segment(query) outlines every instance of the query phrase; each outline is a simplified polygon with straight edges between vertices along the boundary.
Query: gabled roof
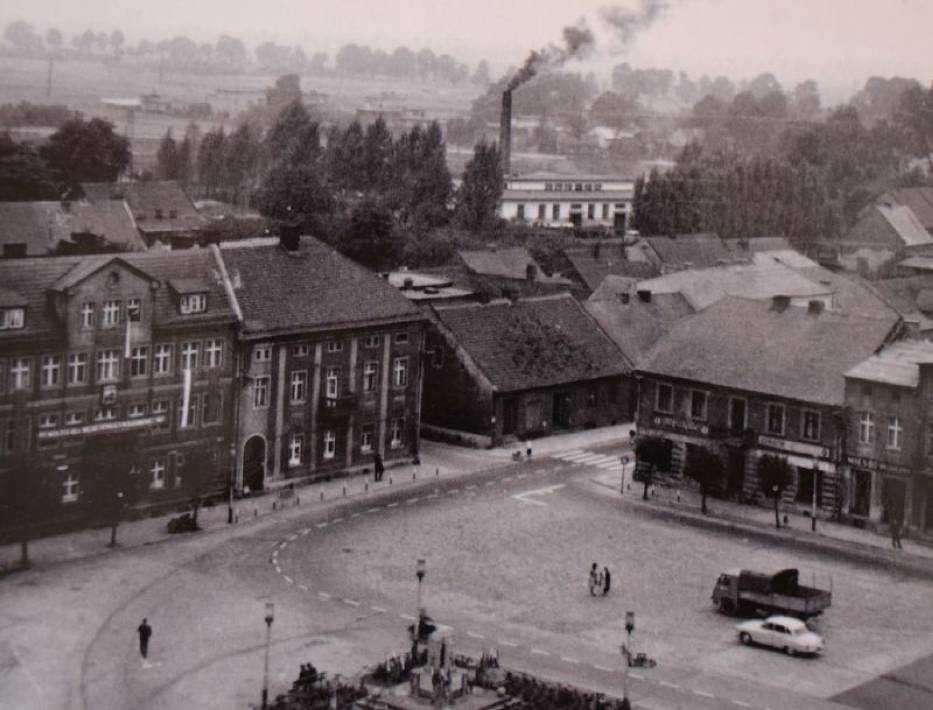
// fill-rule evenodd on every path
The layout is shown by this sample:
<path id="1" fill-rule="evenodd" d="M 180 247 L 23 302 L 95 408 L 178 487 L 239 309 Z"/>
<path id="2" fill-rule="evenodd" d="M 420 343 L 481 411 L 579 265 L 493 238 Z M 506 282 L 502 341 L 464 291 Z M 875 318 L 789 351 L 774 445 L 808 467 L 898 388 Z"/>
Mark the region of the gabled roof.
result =
<path id="1" fill-rule="evenodd" d="M 336 329 L 390 321 L 423 319 L 421 312 L 399 290 L 377 275 L 346 258 L 330 247 L 310 237 L 301 237 L 299 251 L 289 253 L 274 239 L 258 239 L 239 242 L 223 242 L 218 249 L 242 314 L 244 336 L 257 336 L 314 330 Z"/>
<path id="2" fill-rule="evenodd" d="M 624 249 L 621 245 L 613 246 L 606 245 L 600 248 L 597 256 L 592 248 L 577 248 L 564 250 L 565 255 L 582 280 L 591 291 L 595 291 L 607 276 L 614 275 L 645 279 L 659 275 L 659 270 L 655 264 L 647 261 L 632 261 L 626 257 Z"/>
<path id="3" fill-rule="evenodd" d="M 485 305 L 435 306 L 434 311 L 438 321 L 460 347 L 470 356 L 493 386 L 503 392 L 527 390 L 621 375 L 627 372 L 629 364 L 622 353 L 574 298 L 566 294 L 514 301 L 497 301 Z"/>
<path id="4" fill-rule="evenodd" d="M 52 285 L 51 289 L 57 291 L 64 291 L 75 286 L 112 263 L 119 263 L 124 267 L 134 271 L 144 278 L 153 280 L 153 277 L 125 259 L 121 256 L 110 254 L 102 254 L 98 255 L 91 255 L 84 258 Z"/>
<path id="5" fill-rule="evenodd" d="M 933 238 L 916 216 L 910 206 L 879 204 L 875 207 L 887 221 L 905 246 L 916 246 L 933 244 Z"/>
<path id="6" fill-rule="evenodd" d="M 864 318 L 826 311 L 815 313 L 793 306 L 777 310 L 771 303 L 737 298 L 726 298 L 702 312 L 675 323 L 667 336 L 659 340 L 639 363 L 639 370 L 652 374 L 818 404 L 835 405 L 844 402 L 844 373 L 873 353 L 884 344 L 897 324 L 899 319 Z"/>
<path id="7" fill-rule="evenodd" d="M 123 199 L 128 204 L 140 231 L 150 233 L 172 231 L 186 231 L 200 229 L 207 223 L 206 219 L 198 213 L 193 204 L 177 181 L 144 181 L 142 182 L 108 183 L 82 183 L 81 187 L 89 201 L 96 202 L 109 199 Z"/>
<path id="8" fill-rule="evenodd" d="M 457 252 L 468 270 L 475 274 L 519 280 L 526 280 L 529 266 L 534 266 L 535 280 L 546 283 L 571 283 L 568 279 L 555 276 L 547 276 L 525 247 L 511 247 L 483 250 L 462 250 Z"/>
<path id="9" fill-rule="evenodd" d="M 739 255 L 746 254 L 753 254 L 761 252 L 781 251 L 792 250 L 792 246 L 786 237 L 773 236 L 771 237 L 753 237 L 745 239 L 738 239 L 736 238 L 723 240 L 729 249 Z"/>
<path id="10" fill-rule="evenodd" d="M 928 230 L 933 229 L 933 188 L 927 187 L 913 187 L 892 190 L 884 194 L 877 202 L 882 203 L 889 202 L 909 208 L 924 227 Z"/>
<path id="11" fill-rule="evenodd" d="M 933 364 L 933 343 L 926 341 L 899 341 L 886 346 L 880 351 L 850 369 L 844 376 L 849 378 L 905 387 L 916 388 L 919 384 L 919 364 Z"/>
<path id="12" fill-rule="evenodd" d="M 644 240 L 660 261 L 666 266 L 678 268 L 689 264 L 694 267 L 704 267 L 733 262 L 735 258 L 732 252 L 720 238 L 715 233 L 697 233 L 668 236 L 645 237 Z"/>
<path id="13" fill-rule="evenodd" d="M 0 202 L 0 244 L 26 244 L 26 256 L 40 256 L 52 253 L 61 242 L 74 242 L 73 234 L 92 234 L 128 250 L 139 251 L 145 250 L 146 246 L 139 234 L 130 211 L 122 200 L 108 200 L 92 203 L 81 201 L 61 202 L 53 201 L 15 202 Z"/>

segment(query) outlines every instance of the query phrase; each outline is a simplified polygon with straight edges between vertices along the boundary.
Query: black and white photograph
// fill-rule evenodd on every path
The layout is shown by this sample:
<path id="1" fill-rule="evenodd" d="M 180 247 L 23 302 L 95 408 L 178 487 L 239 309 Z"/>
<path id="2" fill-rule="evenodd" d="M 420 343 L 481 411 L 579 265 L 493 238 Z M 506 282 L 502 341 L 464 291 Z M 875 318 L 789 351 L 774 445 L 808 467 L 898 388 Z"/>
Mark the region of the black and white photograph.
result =
<path id="1" fill-rule="evenodd" d="M 933 97 L 933 0 L 168 0 L 0 0 L 0 709 L 21 710 L 926 710 L 933 708 Z"/>

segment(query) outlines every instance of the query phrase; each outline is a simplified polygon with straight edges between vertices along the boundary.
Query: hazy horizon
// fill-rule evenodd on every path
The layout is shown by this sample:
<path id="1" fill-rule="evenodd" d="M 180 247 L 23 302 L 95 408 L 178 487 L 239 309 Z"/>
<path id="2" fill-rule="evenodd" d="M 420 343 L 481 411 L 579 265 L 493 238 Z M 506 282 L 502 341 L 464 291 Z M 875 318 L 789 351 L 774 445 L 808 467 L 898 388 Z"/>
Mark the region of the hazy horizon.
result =
<path id="1" fill-rule="evenodd" d="M 668 0 L 666 10 L 622 52 L 610 28 L 599 19 L 599 9 L 610 4 L 630 8 L 638 7 L 638 0 L 610 3 L 600 0 L 584 0 L 571 4 L 554 0 L 513 0 L 508 4 L 478 0 L 467 6 L 452 0 L 409 0 L 379 4 L 362 0 L 270 0 L 260 5 L 224 0 L 165 0 L 157 5 L 130 0 L 86 0 L 79 5 L 61 0 L 34 0 L 26 7 L 3 0 L 0 23 L 23 19 L 40 31 L 56 26 L 69 37 L 88 28 L 100 31 L 123 30 L 130 45 L 141 39 L 162 39 L 182 33 L 198 41 L 212 41 L 222 34 L 236 35 L 251 47 L 266 40 L 303 46 L 307 50 L 333 52 L 348 41 L 390 50 L 399 45 L 450 53 L 472 65 L 484 57 L 492 64 L 494 77 L 521 63 L 530 50 L 558 40 L 562 28 L 584 16 L 598 38 L 593 57 L 578 68 L 608 74 L 609 67 L 624 60 L 636 66 L 684 70 L 692 76 L 723 74 L 735 79 L 749 78 L 768 70 L 788 88 L 806 77 L 819 82 L 826 103 L 858 89 L 870 75 L 913 77 L 928 85 L 933 74 L 933 57 L 922 50 L 928 27 L 933 26 L 933 3 L 922 0 L 737 0 Z"/>

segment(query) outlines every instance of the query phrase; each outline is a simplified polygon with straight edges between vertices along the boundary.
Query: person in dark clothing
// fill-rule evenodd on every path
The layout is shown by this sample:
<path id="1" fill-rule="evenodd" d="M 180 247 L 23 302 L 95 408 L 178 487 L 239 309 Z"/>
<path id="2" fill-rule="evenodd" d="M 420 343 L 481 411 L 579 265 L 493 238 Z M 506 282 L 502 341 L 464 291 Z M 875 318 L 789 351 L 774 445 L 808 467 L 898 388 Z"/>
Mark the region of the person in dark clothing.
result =
<path id="1" fill-rule="evenodd" d="M 139 638 L 139 642 L 140 652 L 143 659 L 146 659 L 148 655 L 148 646 L 150 638 L 152 634 L 152 628 L 148 623 L 146 618 L 144 618 L 138 628 L 137 631 Z"/>
<path id="2" fill-rule="evenodd" d="M 599 585 L 599 578 L 598 565 L 594 562 L 591 567 L 589 575 L 589 589 L 592 596 L 596 596 L 596 591 Z"/>
<path id="3" fill-rule="evenodd" d="M 382 481 L 385 469 L 383 461 L 382 456 L 378 453 L 374 455 L 374 481 Z"/>
<path id="4" fill-rule="evenodd" d="M 892 548 L 897 549 L 902 549 L 901 538 L 901 527 L 900 520 L 895 518 L 891 523 Z"/>
<path id="5" fill-rule="evenodd" d="M 604 596 L 608 594 L 610 589 L 611 580 L 611 576 L 608 567 L 604 566 L 603 571 L 603 592 L 602 592 Z"/>

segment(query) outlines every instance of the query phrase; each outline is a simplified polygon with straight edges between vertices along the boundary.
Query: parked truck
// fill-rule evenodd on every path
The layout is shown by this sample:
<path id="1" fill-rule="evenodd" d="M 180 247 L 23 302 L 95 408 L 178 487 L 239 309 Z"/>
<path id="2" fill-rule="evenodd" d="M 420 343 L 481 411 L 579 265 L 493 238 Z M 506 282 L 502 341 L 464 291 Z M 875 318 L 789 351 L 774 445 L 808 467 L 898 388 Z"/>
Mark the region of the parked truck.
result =
<path id="1" fill-rule="evenodd" d="M 712 592 L 713 604 L 724 614 L 752 615 L 759 613 L 773 614 L 778 613 L 805 619 L 818 615 L 831 606 L 833 592 L 799 584 L 799 573 L 797 569 L 786 569 L 773 574 L 768 574 L 746 570 L 731 570 L 721 573 Z"/>

